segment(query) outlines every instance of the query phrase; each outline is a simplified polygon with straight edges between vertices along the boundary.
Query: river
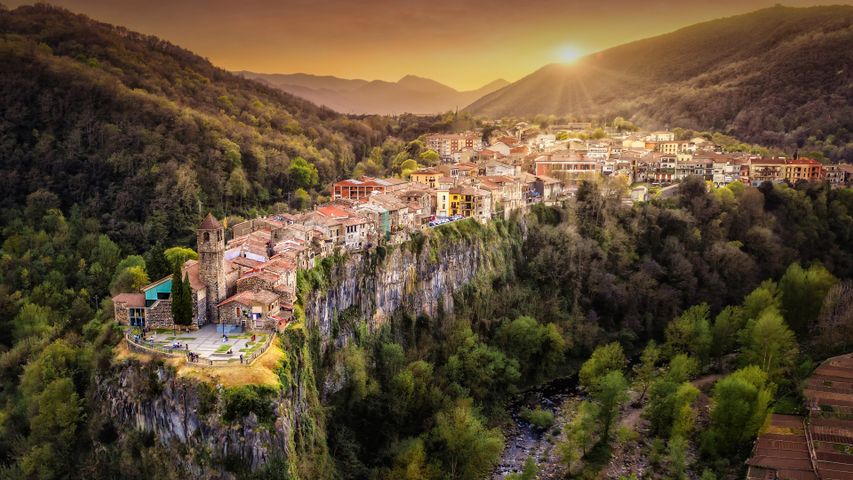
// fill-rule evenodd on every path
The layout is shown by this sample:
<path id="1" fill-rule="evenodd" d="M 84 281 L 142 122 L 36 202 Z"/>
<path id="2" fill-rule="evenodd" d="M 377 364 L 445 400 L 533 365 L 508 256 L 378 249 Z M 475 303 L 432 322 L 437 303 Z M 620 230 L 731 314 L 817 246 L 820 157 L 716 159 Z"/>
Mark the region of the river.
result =
<path id="1" fill-rule="evenodd" d="M 506 446 L 499 462 L 492 476 L 493 480 L 499 480 L 511 473 L 516 473 L 521 471 L 527 458 L 532 455 L 540 467 L 539 478 L 553 478 L 556 474 L 559 467 L 555 464 L 558 460 L 553 444 L 549 440 L 549 431 L 541 431 L 522 418 L 521 413 L 524 407 L 533 409 L 537 406 L 554 413 L 555 425 L 550 431 L 562 426 L 562 406 L 566 399 L 579 395 L 577 387 L 577 376 L 570 376 L 556 379 L 518 394 L 508 406 L 513 424 L 504 430 Z"/>

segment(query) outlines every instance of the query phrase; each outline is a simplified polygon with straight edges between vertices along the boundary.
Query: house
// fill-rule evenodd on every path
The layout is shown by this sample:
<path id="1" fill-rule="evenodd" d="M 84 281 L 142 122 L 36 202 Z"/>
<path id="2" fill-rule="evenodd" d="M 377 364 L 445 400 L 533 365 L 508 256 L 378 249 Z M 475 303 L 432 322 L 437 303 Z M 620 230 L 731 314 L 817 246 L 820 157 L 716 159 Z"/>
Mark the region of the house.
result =
<path id="1" fill-rule="evenodd" d="M 748 166 L 748 174 L 745 179 L 755 187 L 766 181 L 774 182 L 778 182 L 784 179 L 785 167 L 786 162 L 784 158 L 770 157 L 765 158 L 756 158 L 750 159 Z"/>
<path id="2" fill-rule="evenodd" d="M 492 201 L 490 192 L 473 186 L 458 186 L 452 187 L 448 190 L 449 195 L 448 216 L 460 215 L 467 218 L 472 217 L 480 221 L 486 221 L 491 219 L 491 209 Z"/>
<path id="3" fill-rule="evenodd" d="M 425 143 L 426 147 L 437 152 L 443 161 L 450 161 L 455 153 L 459 152 L 465 149 L 470 149 L 477 151 L 482 150 L 482 138 L 480 134 L 476 132 L 465 132 L 454 134 L 430 134 L 425 137 Z"/>
<path id="4" fill-rule="evenodd" d="M 253 291 L 247 290 L 238 293 L 224 300 L 218 304 L 220 316 L 225 324 L 239 325 L 243 328 L 255 331 L 273 328 L 281 320 L 286 318 L 282 313 L 280 296 L 274 292 L 266 290 Z"/>
<path id="5" fill-rule="evenodd" d="M 601 166 L 599 162 L 587 159 L 578 155 L 570 154 L 549 154 L 538 157 L 534 162 L 534 174 L 537 176 L 547 176 L 559 179 L 567 183 L 578 183 L 583 180 L 591 180 L 601 175 Z"/>
<path id="6" fill-rule="evenodd" d="M 673 142 L 675 139 L 675 133 L 668 131 L 654 131 L 649 134 L 646 138 L 647 141 L 658 143 L 659 142 Z"/>
<path id="7" fill-rule="evenodd" d="M 823 165 L 819 162 L 809 158 L 802 157 L 794 159 L 787 160 L 783 169 L 783 177 L 792 184 L 801 181 L 814 181 L 821 180 L 824 175 Z"/>
<path id="8" fill-rule="evenodd" d="M 425 168 L 412 172 L 410 175 L 411 182 L 426 185 L 430 188 L 436 188 L 436 181 L 444 175 L 445 173 L 435 168 Z"/>
<path id="9" fill-rule="evenodd" d="M 367 198 L 373 193 L 390 193 L 405 189 L 409 182 L 396 178 L 376 178 L 364 176 L 359 179 L 348 179 L 337 182 L 332 185 L 331 193 L 333 199 L 338 199 L 361 200 Z"/>
<path id="10" fill-rule="evenodd" d="M 514 176 L 520 174 L 520 167 L 507 163 L 494 160 L 486 162 L 484 169 L 484 176 Z"/>

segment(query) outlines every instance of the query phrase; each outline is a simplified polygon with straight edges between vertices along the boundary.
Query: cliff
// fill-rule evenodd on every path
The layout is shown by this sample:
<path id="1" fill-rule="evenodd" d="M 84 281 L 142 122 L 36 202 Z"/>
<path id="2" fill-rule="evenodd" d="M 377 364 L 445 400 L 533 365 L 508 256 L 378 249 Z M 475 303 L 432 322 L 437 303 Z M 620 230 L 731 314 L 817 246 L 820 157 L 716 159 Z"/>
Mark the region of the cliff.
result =
<path id="1" fill-rule="evenodd" d="M 145 363 L 132 359 L 117 361 L 100 379 L 97 402 L 101 413 L 113 423 L 121 438 L 140 431 L 156 437 L 156 447 L 165 451 L 178 470 L 193 478 L 231 478 L 263 469 L 285 469 L 292 478 L 327 478 L 334 469 L 326 447 L 324 410 L 320 398 L 339 389 L 340 369 L 334 354 L 356 334 L 370 334 L 401 317 L 429 316 L 440 320 L 453 310 L 456 299 L 471 283 L 510 274 L 524 229 L 523 223 L 496 222 L 484 225 L 464 220 L 418 235 L 404 245 L 378 248 L 369 252 L 326 258 L 313 269 L 300 272 L 296 320 L 279 339 L 284 354 L 274 368 L 279 384 L 273 387 L 251 385 L 227 388 L 177 374 L 175 368 L 156 361 Z"/>
<path id="2" fill-rule="evenodd" d="M 299 273 L 299 294 L 306 326 L 319 332 L 321 343 L 327 349 L 332 342 L 339 348 L 352 332 L 342 321 L 355 319 L 365 322 L 369 332 L 374 332 L 397 314 L 404 313 L 413 316 L 424 315 L 436 318 L 453 311 L 455 294 L 478 276 L 503 275 L 513 265 L 513 257 L 517 252 L 523 225 L 518 223 L 493 222 L 485 225 L 469 220 L 452 223 L 416 236 L 412 240 L 397 247 L 382 247 L 370 251 L 337 258 L 331 257 L 314 269 Z"/>

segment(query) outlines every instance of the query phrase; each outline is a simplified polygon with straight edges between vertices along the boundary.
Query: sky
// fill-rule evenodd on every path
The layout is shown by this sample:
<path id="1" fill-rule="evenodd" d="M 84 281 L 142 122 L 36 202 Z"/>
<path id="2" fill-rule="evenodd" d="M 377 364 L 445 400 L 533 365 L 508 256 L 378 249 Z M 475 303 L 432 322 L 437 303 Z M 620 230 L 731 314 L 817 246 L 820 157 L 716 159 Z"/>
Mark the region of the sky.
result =
<path id="1" fill-rule="evenodd" d="M 308 73 L 341 77 L 396 81 L 408 73 L 434 79 L 460 90 L 477 88 L 499 78 L 514 81 L 549 63 L 561 62 L 634 40 L 665 33 L 695 23 L 771 6 L 778 1 L 740 0 L 394 0 L 48 0 L 52 3 L 103 21 L 162 38 L 200 54 L 222 68 L 267 73 Z M 785 0 L 786 7 L 814 5 L 814 0 Z M 10 8 L 33 1 L 0 0 Z"/>

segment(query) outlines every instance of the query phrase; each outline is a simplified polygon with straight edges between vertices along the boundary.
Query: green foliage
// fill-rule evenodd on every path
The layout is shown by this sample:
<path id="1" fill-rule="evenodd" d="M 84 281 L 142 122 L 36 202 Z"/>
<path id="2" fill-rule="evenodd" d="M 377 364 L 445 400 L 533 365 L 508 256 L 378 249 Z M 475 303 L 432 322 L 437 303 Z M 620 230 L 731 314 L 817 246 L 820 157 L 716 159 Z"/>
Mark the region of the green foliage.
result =
<path id="1" fill-rule="evenodd" d="M 436 424 L 431 436 L 439 443 L 444 467 L 443 471 L 452 479 L 464 479 L 481 477 L 490 471 L 504 447 L 504 438 L 498 429 L 487 429 L 471 405 L 469 401 L 461 401 L 436 414 Z"/>
<path id="2" fill-rule="evenodd" d="M 315 186 L 319 180 L 319 175 L 316 166 L 309 164 L 303 157 L 297 157 L 292 160 L 290 165 L 288 168 L 287 173 L 293 186 L 300 189 L 309 189 Z"/>
<path id="3" fill-rule="evenodd" d="M 554 423 L 554 415 L 551 411 L 542 409 L 541 406 L 538 406 L 532 410 L 526 408 L 522 409 L 521 414 L 520 414 L 522 418 L 535 427 L 540 430 L 548 430 Z"/>
<path id="4" fill-rule="evenodd" d="M 188 277 L 181 278 L 181 269 L 177 266 L 180 264 L 176 264 L 172 277 L 171 292 L 171 312 L 175 325 L 189 326 L 192 322 L 192 299 Z"/>
<path id="5" fill-rule="evenodd" d="M 250 414 L 254 414 L 262 424 L 271 424 L 275 418 L 275 414 L 273 409 L 272 400 L 275 390 L 269 387 L 253 385 L 229 388 L 225 390 L 224 397 L 223 419 L 230 422 L 239 421 Z"/>
<path id="6" fill-rule="evenodd" d="M 634 377 L 634 381 L 641 387 L 641 394 L 638 402 L 642 402 L 645 397 L 647 390 L 656 376 L 658 371 L 657 366 L 661 353 L 660 349 L 654 340 L 650 340 L 647 344 L 642 353 L 640 358 L 640 362 L 635 365 L 633 369 Z"/>
<path id="7" fill-rule="evenodd" d="M 599 404 L 599 421 L 602 427 L 602 440 L 608 441 L 613 421 L 617 416 L 619 407 L 628 399 L 627 392 L 628 384 L 622 372 L 618 370 L 613 370 L 604 375 L 597 384 L 591 395 L 594 400 Z"/>
<path id="8" fill-rule="evenodd" d="M 741 333 L 741 362 L 745 365 L 758 365 L 768 376 L 771 382 L 780 383 L 784 378 L 795 367 L 799 350 L 794 333 L 789 329 L 780 313 L 772 307 L 764 310 L 756 320 L 750 320 Z"/>
<path id="9" fill-rule="evenodd" d="M 510 322 L 506 322 L 500 326 L 495 335 L 495 339 L 505 352 L 517 361 L 524 377 L 535 381 L 552 372 L 562 361 L 565 348 L 565 343 L 562 336 L 554 324 L 542 325 L 532 318 L 527 316 L 521 316 Z"/>
<path id="10" fill-rule="evenodd" d="M 163 253 L 166 261 L 172 266 L 173 270 L 175 266 L 182 267 L 187 260 L 198 260 L 198 254 L 190 248 L 176 246 L 166 249 Z"/>
<path id="11" fill-rule="evenodd" d="M 718 381 L 714 386 L 713 405 L 709 430 L 703 436 L 702 449 L 705 454 L 713 457 L 740 456 L 749 451 L 749 444 L 763 425 L 770 411 L 769 405 L 775 389 L 774 385 L 768 382 L 767 375 L 758 366 L 752 365 L 739 370 Z"/>
<path id="12" fill-rule="evenodd" d="M 814 325 L 818 317 L 825 297 L 830 288 L 838 281 L 826 268 L 819 264 L 815 264 L 804 270 L 799 263 L 792 263 L 779 281 L 779 289 L 782 295 L 782 309 L 786 323 L 799 335 L 804 335 L 810 327 Z"/>
<path id="13" fill-rule="evenodd" d="M 602 346 L 597 347 L 588 360 L 582 366 L 579 373 L 579 385 L 588 391 L 595 391 L 599 382 L 609 373 L 615 371 L 621 372 L 627 366 L 627 360 L 621 345 L 617 342 L 613 342 Z"/>
<path id="14" fill-rule="evenodd" d="M 652 432 L 661 437 L 667 437 L 682 436 L 688 439 L 694 424 L 696 415 L 693 405 L 700 392 L 688 382 L 678 383 L 667 378 L 662 378 L 652 385 L 649 394 L 649 403 L 645 415 L 650 421 Z"/>
<path id="15" fill-rule="evenodd" d="M 688 309 L 666 327 L 666 342 L 664 347 L 670 356 L 680 353 L 691 355 L 702 363 L 706 362 L 710 353 L 713 340 L 709 322 L 709 304 L 701 304 Z"/>
<path id="16" fill-rule="evenodd" d="M 522 471 L 519 473 L 511 473 L 504 478 L 507 480 L 536 480 L 539 470 L 539 468 L 534 458 L 530 455 L 525 461 Z"/>
<path id="17" fill-rule="evenodd" d="M 578 407 L 577 411 L 572 419 L 565 427 L 566 432 L 564 440 L 557 445 L 557 451 L 563 464 L 570 473 L 577 473 L 582 467 L 582 459 L 590 450 L 594 444 L 600 431 L 597 420 L 600 414 L 598 405 L 588 401 L 582 401 Z"/>

